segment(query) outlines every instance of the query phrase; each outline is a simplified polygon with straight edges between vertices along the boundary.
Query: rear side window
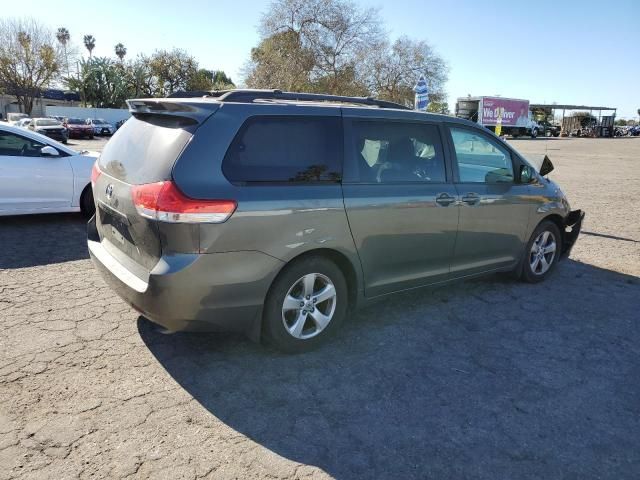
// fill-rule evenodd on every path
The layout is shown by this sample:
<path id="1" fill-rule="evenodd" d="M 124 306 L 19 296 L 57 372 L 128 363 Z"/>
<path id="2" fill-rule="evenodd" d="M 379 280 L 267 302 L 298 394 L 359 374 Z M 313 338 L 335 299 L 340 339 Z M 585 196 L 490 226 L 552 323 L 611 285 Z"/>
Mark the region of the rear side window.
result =
<path id="1" fill-rule="evenodd" d="M 352 145 L 357 167 L 359 182 L 366 183 L 441 183 L 446 182 L 444 154 L 438 128 L 436 125 L 418 123 L 373 121 L 354 121 L 353 126 Z"/>
<path id="2" fill-rule="evenodd" d="M 304 116 L 286 117 L 261 116 L 248 119 L 234 139 L 225 156 L 222 167 L 224 174 L 228 180 L 235 183 L 254 182 L 296 182 L 340 182 L 342 173 L 342 129 L 340 119 L 333 117 L 308 117 Z"/>

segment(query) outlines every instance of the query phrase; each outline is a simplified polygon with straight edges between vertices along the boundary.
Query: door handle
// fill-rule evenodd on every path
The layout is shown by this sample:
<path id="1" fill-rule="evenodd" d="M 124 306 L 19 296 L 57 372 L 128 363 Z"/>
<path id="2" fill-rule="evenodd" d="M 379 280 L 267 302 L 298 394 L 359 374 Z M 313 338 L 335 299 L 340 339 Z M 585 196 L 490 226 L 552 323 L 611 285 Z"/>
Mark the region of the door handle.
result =
<path id="1" fill-rule="evenodd" d="M 442 193 L 442 194 L 437 195 L 435 201 L 438 205 L 446 207 L 455 202 L 455 197 L 451 196 L 450 195 L 446 193 Z"/>
<path id="2" fill-rule="evenodd" d="M 480 196 L 476 193 L 466 193 L 461 199 L 461 201 L 469 205 L 474 205 L 480 202 Z"/>

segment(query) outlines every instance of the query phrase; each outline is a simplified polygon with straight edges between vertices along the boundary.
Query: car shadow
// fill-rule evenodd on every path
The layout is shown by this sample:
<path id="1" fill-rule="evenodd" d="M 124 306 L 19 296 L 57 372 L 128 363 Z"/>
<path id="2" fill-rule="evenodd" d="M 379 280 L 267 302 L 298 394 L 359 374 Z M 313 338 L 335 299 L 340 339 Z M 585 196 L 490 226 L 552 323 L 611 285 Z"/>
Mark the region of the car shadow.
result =
<path id="1" fill-rule="evenodd" d="M 0 217 L 0 269 L 7 269 L 22 268 L 59 263 L 89 258 L 86 240 L 86 219 L 79 213 L 51 214 L 12 216 Z"/>
<path id="2" fill-rule="evenodd" d="M 213 416 L 264 447 L 292 461 L 318 467 L 336 478 L 472 478 L 627 477 L 640 463 L 639 430 L 632 427 L 640 414 L 640 386 L 634 381 L 640 368 L 640 334 L 636 328 L 640 303 L 640 279 L 566 259 L 546 282 L 532 285 L 515 282 L 501 275 L 434 289 L 420 289 L 390 297 L 352 315 L 338 336 L 320 349 L 303 355 L 284 355 L 235 335 L 182 333 L 163 335 L 142 317 L 137 324 L 142 339 L 165 370 Z"/>

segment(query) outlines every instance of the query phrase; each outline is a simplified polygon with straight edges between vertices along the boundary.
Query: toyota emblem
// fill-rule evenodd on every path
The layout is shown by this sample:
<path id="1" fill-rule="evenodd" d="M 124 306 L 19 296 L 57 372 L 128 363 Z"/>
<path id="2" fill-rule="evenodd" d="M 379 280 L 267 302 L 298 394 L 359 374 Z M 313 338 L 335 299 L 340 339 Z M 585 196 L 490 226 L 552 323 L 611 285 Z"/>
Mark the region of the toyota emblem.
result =
<path id="1" fill-rule="evenodd" d="M 111 199 L 113 195 L 113 186 L 114 185 L 111 184 L 107 185 L 105 192 L 107 199 Z"/>

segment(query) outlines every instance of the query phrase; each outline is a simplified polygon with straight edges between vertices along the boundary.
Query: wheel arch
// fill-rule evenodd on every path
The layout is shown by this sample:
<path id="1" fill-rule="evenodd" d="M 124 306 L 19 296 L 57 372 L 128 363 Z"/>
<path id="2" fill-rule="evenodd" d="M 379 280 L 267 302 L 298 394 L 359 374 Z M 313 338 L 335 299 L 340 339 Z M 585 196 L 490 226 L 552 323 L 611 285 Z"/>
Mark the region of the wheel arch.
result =
<path id="1" fill-rule="evenodd" d="M 87 214 L 84 207 L 83 202 L 84 204 L 83 199 L 84 199 L 86 194 L 90 194 L 93 195 L 91 183 L 88 183 L 88 184 L 84 186 L 78 198 L 79 205 L 80 209 L 83 214 Z"/>
<path id="2" fill-rule="evenodd" d="M 351 259 L 344 253 L 336 249 L 328 248 L 315 248 L 301 253 L 293 257 L 286 262 L 274 277 L 271 283 L 271 286 L 283 271 L 290 265 L 303 259 L 316 256 L 327 258 L 337 265 L 345 277 L 347 283 L 349 299 L 349 307 L 352 308 L 357 304 L 358 297 L 358 293 L 360 289 L 360 279 L 357 273 L 357 267 Z"/>
<path id="3" fill-rule="evenodd" d="M 552 213 L 542 218 L 535 226 L 532 230 L 532 235 L 540 224 L 545 221 L 549 221 L 555 224 L 560 232 L 561 238 L 561 245 L 564 246 L 565 229 L 565 225 L 564 218 L 560 215 L 556 213 Z"/>

